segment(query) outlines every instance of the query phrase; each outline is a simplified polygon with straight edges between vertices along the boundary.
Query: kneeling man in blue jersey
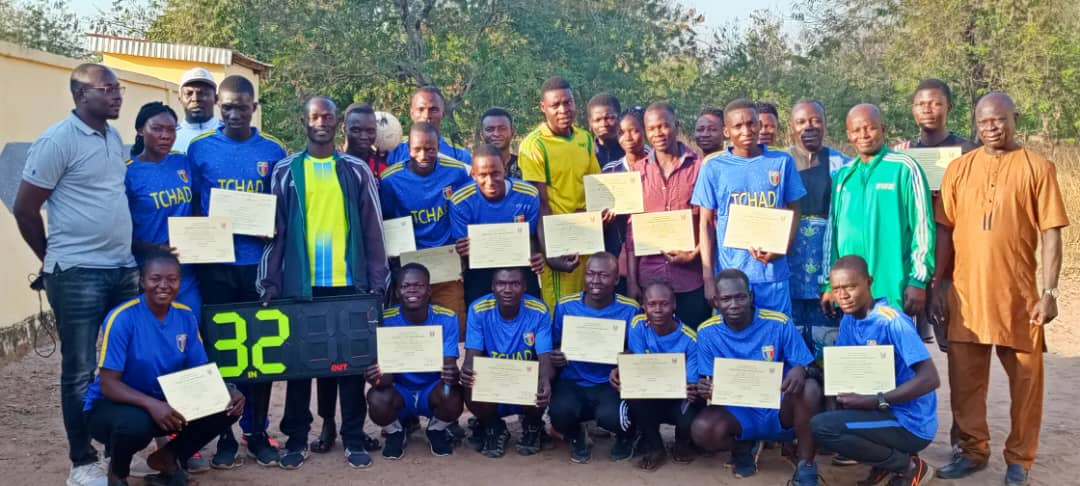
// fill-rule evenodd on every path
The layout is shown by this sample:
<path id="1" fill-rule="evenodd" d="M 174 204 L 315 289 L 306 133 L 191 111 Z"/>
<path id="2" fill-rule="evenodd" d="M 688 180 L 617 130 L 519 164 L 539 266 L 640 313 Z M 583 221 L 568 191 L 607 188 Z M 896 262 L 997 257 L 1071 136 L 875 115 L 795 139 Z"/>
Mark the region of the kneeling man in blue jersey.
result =
<path id="1" fill-rule="evenodd" d="M 519 454 L 530 455 L 540 453 L 544 432 L 543 415 L 551 396 L 551 382 L 554 372 L 550 357 L 552 342 L 550 316 L 542 300 L 525 294 L 527 270 L 523 268 L 508 268 L 495 270 L 491 284 L 492 292 L 474 301 L 469 309 L 465 344 L 466 356 L 461 372 L 461 380 L 466 389 L 468 409 L 476 416 L 479 424 L 470 442 L 485 456 L 495 458 L 503 456 L 510 435 L 502 418 L 512 415 L 523 415 L 522 432 L 516 447 Z M 475 379 L 472 359 L 477 356 L 490 358 L 535 361 L 540 362 L 539 379 L 535 406 L 525 407 L 513 405 L 477 402 L 471 400 L 471 389 Z"/>
<path id="2" fill-rule="evenodd" d="M 774 361 L 783 363 L 784 375 L 781 386 L 782 397 L 779 409 L 710 405 L 698 414 L 692 426 L 692 438 L 694 443 L 706 450 L 731 450 L 735 477 L 740 478 L 752 476 L 757 471 L 756 456 L 761 447 L 759 441 L 788 441 L 794 438 L 798 440 L 798 465 L 790 484 L 797 486 L 817 485 L 817 479 L 813 436 L 810 429 L 810 419 L 820 410 L 823 399 L 821 384 L 813 379 L 807 379 L 805 367 L 815 361 L 802 337 L 786 315 L 775 311 L 755 307 L 749 280 L 741 270 L 727 269 L 717 274 L 715 284 L 719 315 L 704 322 L 697 331 L 699 359 L 699 395 L 709 397 L 712 393 L 712 377 L 715 358 Z"/>
<path id="3" fill-rule="evenodd" d="M 641 469 L 652 471 L 662 465 L 667 455 L 660 431 L 661 423 L 675 425 L 675 442 L 672 451 L 672 461 L 679 463 L 690 463 L 693 459 L 690 435 L 690 427 L 696 415 L 705 403 L 698 398 L 697 386 L 698 374 L 696 332 L 675 316 L 676 299 L 673 287 L 668 282 L 660 281 L 647 284 L 644 290 L 644 313 L 634 317 L 628 330 L 627 351 L 633 354 L 658 353 L 676 353 L 685 354 L 687 397 L 683 399 L 647 399 L 627 400 L 630 415 L 635 426 L 641 433 L 644 452 L 638 464 Z M 620 390 L 619 368 L 611 370 L 610 381 L 615 390 Z"/>
<path id="4" fill-rule="evenodd" d="M 453 311 L 431 303 L 430 273 L 425 266 L 410 262 L 399 269 L 394 280 L 396 297 L 399 304 L 384 310 L 382 326 L 389 327 L 417 325 L 440 326 L 442 330 L 444 364 L 441 372 L 382 374 L 377 364 L 370 366 L 365 375 L 372 387 L 367 394 L 370 420 L 384 429 L 386 440 L 382 453 L 383 457 L 393 460 L 402 458 L 405 454 L 407 432 L 402 425 L 401 419 L 414 419 L 420 416 L 429 418 L 426 434 L 433 456 L 445 456 L 452 453 L 452 438 L 447 428 L 460 417 L 464 405 L 463 394 L 459 384 L 458 356 L 458 318 Z"/>
<path id="5" fill-rule="evenodd" d="M 932 468 L 917 455 L 932 442 L 938 428 L 936 390 L 940 383 L 938 372 L 925 345 L 912 321 L 902 310 L 889 305 L 886 298 L 874 299 L 866 262 L 860 256 L 850 255 L 837 259 L 830 272 L 831 292 L 844 314 L 835 346 L 893 345 L 896 389 L 875 395 L 840 394 L 835 398 L 839 409 L 820 414 L 813 418 L 811 425 L 815 438 L 823 447 L 872 466 L 869 478 L 859 484 L 876 484 L 891 477 L 890 484 L 917 486 L 933 478 Z"/>
<path id="6" fill-rule="evenodd" d="M 609 457 L 616 462 L 633 457 L 635 437 L 634 430 L 623 430 L 620 411 L 621 403 L 619 392 L 609 385 L 610 374 L 615 365 L 573 361 L 568 361 L 560 349 L 551 352 L 552 364 L 562 372 L 554 384 L 549 413 L 552 427 L 571 444 L 571 463 L 588 463 L 592 456 L 592 445 L 589 441 L 584 422 L 594 419 L 599 427 L 616 433 L 616 440 Z M 557 348 L 562 344 L 563 320 L 568 316 L 622 320 L 626 322 L 627 328 L 639 309 L 638 302 L 616 293 L 615 288 L 619 278 L 618 259 L 610 253 L 600 251 L 587 260 L 584 275 L 584 292 L 564 296 L 558 301 L 554 313 L 553 339 Z"/>

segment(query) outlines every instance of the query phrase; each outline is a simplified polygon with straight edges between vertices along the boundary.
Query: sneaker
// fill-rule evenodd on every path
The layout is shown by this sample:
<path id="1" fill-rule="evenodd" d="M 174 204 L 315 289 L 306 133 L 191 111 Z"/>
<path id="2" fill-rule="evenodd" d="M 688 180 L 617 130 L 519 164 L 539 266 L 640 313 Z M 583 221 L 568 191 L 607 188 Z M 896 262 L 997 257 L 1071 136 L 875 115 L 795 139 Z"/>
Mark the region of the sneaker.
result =
<path id="1" fill-rule="evenodd" d="M 239 446 L 231 432 L 226 432 L 219 437 L 217 445 L 217 450 L 211 459 L 210 466 L 215 469 L 230 469 L 238 467 L 244 463 L 238 456 L 238 452 Z"/>
<path id="2" fill-rule="evenodd" d="M 1005 478 L 1005 482 L 1006 486 L 1026 486 L 1028 483 L 1028 471 L 1024 469 L 1022 465 L 1016 464 L 1010 464 L 1007 468 Z"/>
<path id="3" fill-rule="evenodd" d="M 454 447 L 458 446 L 462 444 L 464 440 L 467 436 L 466 431 L 459 423 L 455 421 L 450 424 L 446 429 L 450 436 L 451 442 Z"/>
<path id="4" fill-rule="evenodd" d="M 307 448 L 297 450 L 289 451 L 280 456 L 278 463 L 279 467 L 289 470 L 294 470 L 302 468 L 309 453 Z"/>
<path id="5" fill-rule="evenodd" d="M 264 434 L 259 434 L 248 437 L 247 446 L 247 453 L 248 457 L 254 458 L 259 465 L 267 467 L 277 466 L 280 460 L 280 455 L 277 448 L 270 444 L 268 437 Z"/>
<path id="6" fill-rule="evenodd" d="M 797 466 L 795 471 L 791 479 L 788 484 L 791 486 L 818 486 L 818 469 L 816 463 L 812 461 L 800 461 Z"/>
<path id="7" fill-rule="evenodd" d="M 891 471 L 881 468 L 873 467 L 866 478 L 857 482 L 856 486 L 875 486 L 887 479 L 893 474 Z"/>
<path id="8" fill-rule="evenodd" d="M 382 450 L 383 457 L 390 460 L 397 460 L 404 457 L 407 440 L 406 434 L 404 430 L 399 430 L 399 431 L 386 435 L 385 445 Z"/>
<path id="9" fill-rule="evenodd" d="M 731 454 L 731 460 L 734 472 L 735 478 L 747 478 L 756 475 L 758 458 L 763 445 L 763 441 L 754 441 L 748 449 L 740 450 L 733 450 Z"/>
<path id="10" fill-rule="evenodd" d="M 365 450 L 369 452 L 381 450 L 382 446 L 381 442 L 376 438 L 371 436 L 366 433 L 362 433 L 361 441 Z"/>
<path id="11" fill-rule="evenodd" d="M 625 460 L 633 457 L 635 451 L 641 435 L 633 434 L 618 434 L 614 444 L 609 454 L 610 460 L 617 462 Z"/>
<path id="12" fill-rule="evenodd" d="M 319 436 L 315 440 L 310 443 L 310 451 L 316 453 L 320 454 L 329 452 L 333 447 L 337 438 L 336 425 L 335 421 L 326 419 L 323 423 Z"/>
<path id="13" fill-rule="evenodd" d="M 107 486 L 109 483 L 107 475 L 99 463 L 91 463 L 80 466 L 72 467 L 69 473 L 69 476 L 66 482 L 67 486 Z"/>
<path id="14" fill-rule="evenodd" d="M 954 457 L 950 463 L 944 466 L 935 473 L 937 477 L 943 479 L 958 479 L 966 477 L 987 467 L 987 462 L 977 462 L 969 458 L 965 455 L 961 455 Z"/>
<path id="15" fill-rule="evenodd" d="M 672 447 L 671 454 L 671 461 L 678 464 L 689 464 L 695 459 L 695 451 L 688 439 L 686 440 L 681 440 L 677 439 Z"/>
<path id="16" fill-rule="evenodd" d="M 857 465 L 860 463 L 853 459 L 841 454 L 835 454 L 832 459 L 831 463 L 836 466 L 844 467 Z"/>
<path id="17" fill-rule="evenodd" d="M 280 449 L 281 447 L 277 439 L 267 433 L 266 435 L 268 443 L 275 449 Z M 246 447 L 250 439 L 253 434 L 246 432 L 242 434 L 242 442 Z"/>
<path id="18" fill-rule="evenodd" d="M 483 448 L 481 452 L 484 456 L 491 458 L 498 458 L 503 456 L 506 451 L 506 446 L 510 438 L 510 434 L 505 423 L 501 419 L 490 426 L 485 428 Z"/>
<path id="19" fill-rule="evenodd" d="M 144 484 L 150 486 L 168 486 L 185 485 L 189 484 L 189 477 L 182 467 L 178 467 L 171 473 L 167 473 L 161 472 L 146 476 L 143 480 Z"/>
<path id="20" fill-rule="evenodd" d="M 469 428 L 470 432 L 468 437 L 465 440 L 465 444 L 472 449 L 478 452 L 483 451 L 485 437 L 484 436 L 484 429 L 481 425 L 469 423 Z"/>
<path id="21" fill-rule="evenodd" d="M 209 460 L 202 456 L 201 452 L 196 452 L 185 462 L 184 468 L 188 473 L 195 474 L 202 473 L 210 470 L 211 469 Z"/>
<path id="22" fill-rule="evenodd" d="M 348 465 L 353 468 L 358 469 L 366 469 L 372 465 L 372 460 L 367 450 L 354 451 L 346 448 L 345 455 Z"/>
<path id="23" fill-rule="evenodd" d="M 537 454 L 543 449 L 543 436 L 545 436 L 543 424 L 538 425 L 524 425 L 519 440 L 516 445 L 517 452 L 521 455 L 527 456 Z"/>
<path id="24" fill-rule="evenodd" d="M 934 476 L 933 468 L 918 456 L 912 456 L 909 466 L 905 472 L 901 473 L 896 473 L 890 481 L 888 486 L 917 486 L 929 482 Z"/>
<path id="25" fill-rule="evenodd" d="M 436 430 L 428 429 L 425 433 L 429 441 L 430 449 L 433 456 L 440 457 L 447 456 L 453 453 L 453 434 L 448 430 Z"/>
<path id="26" fill-rule="evenodd" d="M 570 462 L 577 464 L 585 464 L 591 461 L 592 455 L 592 445 L 589 440 L 587 429 L 583 425 L 576 438 L 570 440 Z"/>

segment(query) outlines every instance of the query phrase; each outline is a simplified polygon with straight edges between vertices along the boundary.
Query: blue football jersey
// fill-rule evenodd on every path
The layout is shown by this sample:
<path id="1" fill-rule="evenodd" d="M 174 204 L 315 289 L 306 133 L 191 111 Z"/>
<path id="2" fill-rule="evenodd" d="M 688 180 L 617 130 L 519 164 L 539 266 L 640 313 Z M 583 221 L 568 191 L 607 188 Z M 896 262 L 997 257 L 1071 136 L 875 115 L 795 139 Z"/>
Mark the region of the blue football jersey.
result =
<path id="1" fill-rule="evenodd" d="M 714 358 L 725 358 L 780 362 L 784 363 L 784 373 L 796 366 L 805 366 L 813 362 L 813 357 L 796 327 L 785 314 L 757 308 L 753 322 L 747 328 L 737 332 L 724 323 L 722 316 L 715 316 L 707 320 L 700 325 L 697 332 L 697 341 L 699 356 L 699 376 L 713 376 Z"/>
<path id="2" fill-rule="evenodd" d="M 452 159 L 468 165 L 472 165 L 472 157 L 470 152 L 463 147 L 452 144 L 440 135 L 438 151 L 440 156 Z M 387 163 L 390 164 L 407 161 L 411 158 L 408 141 L 407 140 L 402 142 L 392 151 L 387 156 Z"/>
<path id="3" fill-rule="evenodd" d="M 483 356 L 492 358 L 536 361 L 539 355 L 551 352 L 552 348 L 551 323 L 550 316 L 543 301 L 528 295 L 523 297 L 517 316 L 508 322 L 500 315 L 494 294 L 488 294 L 473 302 L 468 311 L 465 348 L 482 352 Z"/>
<path id="4" fill-rule="evenodd" d="M 627 351 L 633 354 L 658 353 L 681 353 L 685 355 L 686 377 L 688 383 L 698 382 L 698 355 L 695 331 L 676 318 L 678 327 L 675 331 L 663 336 L 657 334 L 654 327 L 650 326 L 646 314 L 640 314 L 634 317 L 628 330 Z"/>
<path id="5" fill-rule="evenodd" d="M 379 190 L 384 219 L 411 216 L 417 249 L 436 247 L 453 243 L 449 210 L 450 200 L 456 190 L 472 181 L 468 167 L 464 163 L 440 157 L 433 172 L 425 176 L 418 175 L 407 167 L 407 162 L 400 162 L 389 167 L 383 171 Z"/>
<path id="6" fill-rule="evenodd" d="M 382 327 L 394 327 L 416 325 L 424 325 L 441 326 L 444 346 L 444 357 L 452 357 L 457 358 L 459 354 L 458 347 L 459 333 L 457 316 L 452 310 L 436 305 L 428 305 L 427 321 L 420 323 L 412 323 L 406 319 L 399 304 L 384 310 Z M 395 384 L 399 384 L 411 389 L 423 388 L 432 383 L 441 379 L 441 372 L 425 372 L 421 373 L 402 373 L 394 375 Z"/>
<path id="7" fill-rule="evenodd" d="M 486 199 L 480 192 L 475 182 L 467 184 L 456 191 L 451 200 L 450 210 L 452 239 L 454 240 L 467 236 L 467 226 L 471 224 L 486 224 L 523 222 L 529 224 L 530 235 L 535 235 L 537 222 L 539 215 L 539 198 L 537 189 L 529 183 L 516 179 L 507 178 L 506 183 L 506 194 L 501 200 L 492 202 Z"/>
<path id="8" fill-rule="evenodd" d="M 557 348 L 561 345 L 562 339 L 563 320 L 567 316 L 578 316 L 594 318 L 615 319 L 624 321 L 628 330 L 633 317 L 639 313 L 639 304 L 634 300 L 618 294 L 613 302 L 603 309 L 595 309 L 585 304 L 584 299 L 584 292 L 565 296 L 558 301 L 555 308 L 553 328 L 553 339 Z M 573 380 L 580 385 L 587 386 L 593 386 L 608 383 L 610 372 L 616 366 L 607 364 L 569 361 L 561 374 L 560 379 L 566 379 Z"/>

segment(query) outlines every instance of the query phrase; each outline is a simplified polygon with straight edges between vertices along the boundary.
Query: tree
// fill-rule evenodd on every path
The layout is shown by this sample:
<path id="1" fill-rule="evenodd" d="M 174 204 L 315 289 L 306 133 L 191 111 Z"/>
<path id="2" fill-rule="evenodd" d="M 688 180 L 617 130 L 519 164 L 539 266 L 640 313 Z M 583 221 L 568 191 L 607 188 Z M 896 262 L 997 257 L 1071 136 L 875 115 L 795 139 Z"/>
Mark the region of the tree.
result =
<path id="1" fill-rule="evenodd" d="M 35 0 L 28 2 L 17 2 L 10 0 L 0 0 L 0 40 L 16 43 L 25 47 L 77 58 L 85 57 L 88 53 L 82 48 L 81 41 L 82 23 L 76 14 L 72 13 L 66 0 Z"/>

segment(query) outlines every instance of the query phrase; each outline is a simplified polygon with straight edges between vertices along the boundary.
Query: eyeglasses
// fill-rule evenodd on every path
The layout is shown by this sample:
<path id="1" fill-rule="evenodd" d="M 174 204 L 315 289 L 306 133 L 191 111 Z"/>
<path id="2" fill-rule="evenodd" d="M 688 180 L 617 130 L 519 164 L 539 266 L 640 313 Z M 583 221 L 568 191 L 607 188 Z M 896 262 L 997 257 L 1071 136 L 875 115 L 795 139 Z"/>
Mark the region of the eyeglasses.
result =
<path id="1" fill-rule="evenodd" d="M 89 90 L 94 90 L 99 91 L 106 95 L 122 94 L 126 91 L 126 87 L 117 85 L 118 86 L 98 87 L 93 86 L 84 88 L 84 89 Z"/>

